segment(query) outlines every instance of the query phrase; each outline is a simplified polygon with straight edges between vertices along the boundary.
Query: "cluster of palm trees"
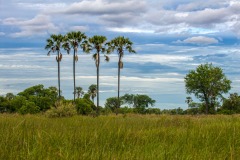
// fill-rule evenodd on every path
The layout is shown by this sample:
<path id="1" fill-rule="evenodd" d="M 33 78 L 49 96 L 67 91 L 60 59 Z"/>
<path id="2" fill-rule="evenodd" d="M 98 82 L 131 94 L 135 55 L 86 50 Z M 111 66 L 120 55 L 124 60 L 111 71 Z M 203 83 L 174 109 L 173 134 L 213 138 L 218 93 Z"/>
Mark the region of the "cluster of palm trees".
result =
<path id="1" fill-rule="evenodd" d="M 133 43 L 128 39 L 130 38 L 126 38 L 122 36 L 117 37 L 107 42 L 107 38 L 104 36 L 95 35 L 95 36 L 89 38 L 83 33 L 79 31 L 73 31 L 75 32 L 70 32 L 65 35 L 58 34 L 58 35 L 53 34 L 47 39 L 47 43 L 45 47 L 46 50 L 48 50 L 48 55 L 50 55 L 50 53 L 57 53 L 56 59 L 58 66 L 58 96 L 61 97 L 60 88 L 60 63 L 62 59 L 62 49 L 66 51 L 68 55 L 69 54 L 72 48 L 73 52 L 73 81 L 74 91 L 73 89 L 74 100 L 75 102 L 76 94 L 76 90 L 75 71 L 76 73 L 75 65 L 78 60 L 78 55 L 77 55 L 79 47 L 81 50 L 82 48 L 82 52 L 87 53 L 93 52 L 93 59 L 94 59 L 97 71 L 97 84 L 96 88 L 97 102 L 97 109 L 99 106 L 99 75 L 100 59 L 100 55 L 103 55 L 106 61 L 109 61 L 109 57 L 108 54 L 115 52 L 117 52 L 119 58 L 118 61 L 118 109 L 120 105 L 119 97 L 120 91 L 120 71 L 123 67 L 123 63 L 122 59 L 125 51 L 129 52 L 130 53 L 135 53 L 135 52 L 132 48 Z"/>

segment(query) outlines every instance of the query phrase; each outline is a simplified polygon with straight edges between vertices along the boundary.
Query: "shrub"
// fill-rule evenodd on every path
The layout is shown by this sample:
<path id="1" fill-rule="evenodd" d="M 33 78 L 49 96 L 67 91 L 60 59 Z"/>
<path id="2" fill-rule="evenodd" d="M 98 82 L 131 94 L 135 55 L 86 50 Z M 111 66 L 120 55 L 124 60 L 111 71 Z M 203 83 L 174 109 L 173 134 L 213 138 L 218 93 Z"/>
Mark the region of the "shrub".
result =
<path id="1" fill-rule="evenodd" d="M 132 108 L 125 106 L 126 107 L 119 108 L 119 113 L 125 114 L 129 113 L 133 113 L 134 108 Z"/>
<path id="2" fill-rule="evenodd" d="M 24 105 L 17 111 L 21 114 L 26 114 L 30 113 L 31 114 L 35 114 L 40 112 L 40 108 L 37 106 L 36 105 L 34 102 L 30 102 L 26 101 L 25 105 Z"/>
<path id="3" fill-rule="evenodd" d="M 222 109 L 218 111 L 218 114 L 222 114 L 229 115 L 235 114 L 234 111 L 225 109 Z"/>
<path id="4" fill-rule="evenodd" d="M 161 110 L 158 108 L 148 108 L 146 111 L 147 114 L 161 114 Z"/>
<path id="5" fill-rule="evenodd" d="M 60 117 L 71 117 L 77 114 L 77 112 L 75 106 L 71 103 L 63 103 L 61 100 L 60 102 L 56 102 L 55 105 L 57 107 L 53 107 L 46 112 L 46 116 L 51 118 Z"/>
<path id="6" fill-rule="evenodd" d="M 78 98 L 80 99 L 76 99 L 76 108 L 78 113 L 84 115 L 88 115 L 92 113 L 96 110 L 96 108 L 94 104 L 91 100 L 83 98 Z"/>

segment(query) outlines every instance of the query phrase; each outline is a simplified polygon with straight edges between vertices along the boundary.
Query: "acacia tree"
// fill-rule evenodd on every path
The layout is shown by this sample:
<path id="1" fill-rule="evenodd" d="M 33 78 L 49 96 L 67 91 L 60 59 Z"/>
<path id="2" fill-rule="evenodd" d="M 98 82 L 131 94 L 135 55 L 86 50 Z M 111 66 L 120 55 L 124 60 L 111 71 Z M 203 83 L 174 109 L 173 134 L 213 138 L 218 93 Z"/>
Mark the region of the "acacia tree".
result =
<path id="1" fill-rule="evenodd" d="M 227 79 L 221 68 L 217 67 L 215 67 L 211 64 L 206 63 L 208 64 L 203 64 L 197 67 L 197 68 L 198 69 L 189 71 L 185 78 L 185 84 L 186 92 L 189 94 L 193 94 L 205 104 L 205 110 L 206 114 L 208 114 L 210 109 L 214 109 L 215 105 L 220 97 L 221 98 L 222 98 L 222 94 L 227 93 L 231 88 L 230 83 L 231 85 L 231 81 Z"/>
<path id="2" fill-rule="evenodd" d="M 124 68 L 123 67 L 123 63 L 122 59 L 124 55 L 125 50 L 126 51 L 130 53 L 136 53 L 132 48 L 132 44 L 133 44 L 129 39 L 121 36 L 119 36 L 107 43 L 108 47 L 108 53 L 110 53 L 116 51 L 118 54 L 118 94 L 117 99 L 118 97 L 118 103 L 117 108 L 120 108 L 120 69 Z M 116 114 L 118 114 L 118 109 L 116 109 Z"/>
<path id="3" fill-rule="evenodd" d="M 110 110 L 113 112 L 115 112 L 115 109 L 116 111 L 118 104 L 119 106 L 119 102 L 118 97 L 111 97 L 107 99 L 106 98 L 105 107 L 106 108 L 112 109 Z M 121 98 L 120 101 L 120 105 L 123 104 L 123 100 Z"/>
<path id="4" fill-rule="evenodd" d="M 105 59 L 108 63 L 109 59 L 110 58 L 106 55 L 105 54 L 106 49 L 105 48 L 105 43 L 107 39 L 105 36 L 100 36 L 96 35 L 88 39 L 88 44 L 84 49 L 85 52 L 93 51 L 94 49 L 95 53 L 93 53 L 93 59 L 94 59 L 97 70 L 97 112 L 99 112 L 99 73 L 100 59 L 100 55 L 101 53 L 104 54 Z"/>
<path id="5" fill-rule="evenodd" d="M 84 48 L 86 43 L 85 39 L 87 38 L 83 32 L 82 34 L 79 30 L 78 32 L 71 32 L 67 33 L 66 37 L 66 41 L 63 46 L 64 46 L 64 48 L 69 54 L 71 47 L 73 50 L 73 75 L 74 89 L 74 93 L 73 91 L 74 96 L 74 100 L 75 102 L 76 90 L 75 73 L 75 69 L 76 63 L 78 60 L 78 54 L 77 56 L 78 49 L 79 47 L 83 49 Z"/>
<path id="6" fill-rule="evenodd" d="M 65 39 L 65 37 L 60 34 L 57 35 L 53 34 L 47 39 L 47 45 L 46 43 L 45 49 L 48 50 L 48 54 L 46 55 L 50 56 L 51 51 L 53 53 L 57 52 L 56 60 L 58 65 L 58 95 L 59 99 L 61 97 L 60 80 L 60 63 L 62 59 L 62 54 L 60 49 L 62 48 L 62 45 Z"/>

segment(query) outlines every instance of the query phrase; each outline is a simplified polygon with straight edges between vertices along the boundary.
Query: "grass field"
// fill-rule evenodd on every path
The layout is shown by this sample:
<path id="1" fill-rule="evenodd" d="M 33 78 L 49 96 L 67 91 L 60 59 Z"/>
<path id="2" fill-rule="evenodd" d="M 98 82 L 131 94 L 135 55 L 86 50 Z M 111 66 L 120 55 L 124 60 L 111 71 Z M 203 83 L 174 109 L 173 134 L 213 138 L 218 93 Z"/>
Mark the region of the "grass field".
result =
<path id="1" fill-rule="evenodd" d="M 220 115 L 210 116 L 177 116 L 159 115 L 161 116 L 149 115 L 143 116 L 139 115 L 115 116 L 113 115 L 109 116 L 91 117 L 77 116 L 70 118 L 47 118 L 43 116 L 36 116 L 28 115 L 24 116 L 18 115 L 8 115 L 2 114 L 0 117 L 0 160 L 6 160 L 11 159 L 16 160 L 21 159 L 26 160 L 37 159 L 41 160 L 54 159 L 77 159 L 86 160 L 90 159 L 117 160 L 124 159 L 145 160 L 155 160 L 180 159 L 184 160 L 191 159 L 195 160 L 202 159 L 206 160 L 223 159 L 240 159 L 240 116 L 224 116 Z"/>

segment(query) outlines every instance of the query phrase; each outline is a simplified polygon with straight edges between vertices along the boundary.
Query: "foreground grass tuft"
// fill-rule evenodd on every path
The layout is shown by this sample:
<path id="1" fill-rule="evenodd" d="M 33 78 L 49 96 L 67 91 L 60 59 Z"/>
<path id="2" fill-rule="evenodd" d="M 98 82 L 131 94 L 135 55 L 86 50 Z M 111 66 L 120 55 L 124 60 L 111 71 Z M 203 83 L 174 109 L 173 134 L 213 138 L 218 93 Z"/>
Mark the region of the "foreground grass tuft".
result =
<path id="1" fill-rule="evenodd" d="M 143 116 L 139 115 L 115 116 L 102 116 L 94 118 L 92 117 L 76 116 L 69 118 L 48 118 L 44 116 L 37 116 L 27 115 L 23 116 L 17 115 L 3 115 L 0 115 L 0 159 L 25 159 L 82 159 L 86 160 L 91 159 L 134 159 L 138 160 L 145 159 L 195 159 L 240 159 L 240 116 L 177 116 Z"/>

